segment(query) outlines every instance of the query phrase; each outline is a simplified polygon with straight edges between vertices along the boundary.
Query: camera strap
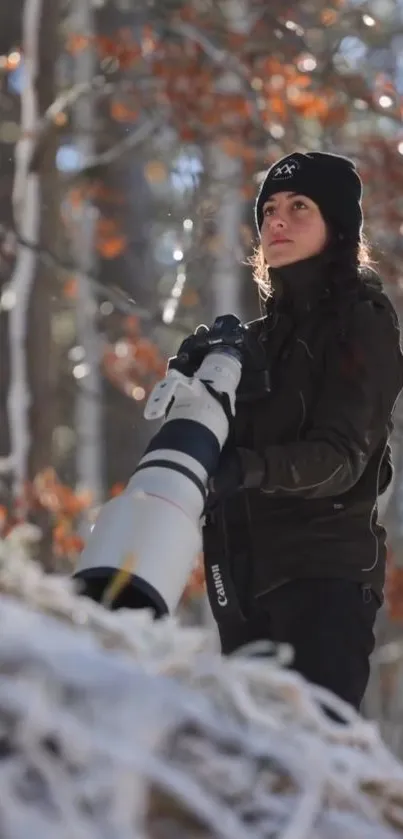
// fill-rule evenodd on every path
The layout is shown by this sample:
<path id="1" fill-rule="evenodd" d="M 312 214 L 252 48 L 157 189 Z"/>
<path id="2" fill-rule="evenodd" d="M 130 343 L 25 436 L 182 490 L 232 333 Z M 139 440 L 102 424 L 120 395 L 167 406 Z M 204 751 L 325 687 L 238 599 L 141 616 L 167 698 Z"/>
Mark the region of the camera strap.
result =
<path id="1" fill-rule="evenodd" d="M 233 421 L 233 416 L 230 401 L 227 393 L 220 393 L 215 390 L 208 381 L 202 379 L 201 381 L 206 389 L 219 403 L 224 411 L 230 426 Z"/>
<path id="2" fill-rule="evenodd" d="M 218 624 L 223 623 L 229 619 L 235 619 L 245 621 L 246 617 L 240 603 L 225 546 L 226 542 L 224 530 L 225 526 L 222 511 L 216 512 L 210 515 L 211 522 L 205 526 L 203 535 L 204 549 L 204 568 L 207 592 L 212 613 Z"/>
<path id="3" fill-rule="evenodd" d="M 246 618 L 241 609 L 230 572 L 226 558 L 222 557 L 219 561 L 209 561 L 205 559 L 204 564 L 206 584 L 209 601 L 212 612 L 215 619 L 218 624 L 223 623 L 230 618 L 245 621 Z"/>

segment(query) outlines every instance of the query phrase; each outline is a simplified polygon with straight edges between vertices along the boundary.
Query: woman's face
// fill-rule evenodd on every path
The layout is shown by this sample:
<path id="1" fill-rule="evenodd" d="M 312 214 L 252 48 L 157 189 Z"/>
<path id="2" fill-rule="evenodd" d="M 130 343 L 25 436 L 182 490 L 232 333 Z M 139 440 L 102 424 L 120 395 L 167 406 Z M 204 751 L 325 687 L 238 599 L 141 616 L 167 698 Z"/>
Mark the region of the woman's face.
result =
<path id="1" fill-rule="evenodd" d="M 270 268 L 281 267 L 313 256 L 321 252 L 326 246 L 328 235 L 326 225 L 318 206 L 313 200 L 305 196 L 290 192 L 281 192 L 272 196 L 263 206 L 263 222 L 261 230 L 261 243 L 265 259 Z"/>

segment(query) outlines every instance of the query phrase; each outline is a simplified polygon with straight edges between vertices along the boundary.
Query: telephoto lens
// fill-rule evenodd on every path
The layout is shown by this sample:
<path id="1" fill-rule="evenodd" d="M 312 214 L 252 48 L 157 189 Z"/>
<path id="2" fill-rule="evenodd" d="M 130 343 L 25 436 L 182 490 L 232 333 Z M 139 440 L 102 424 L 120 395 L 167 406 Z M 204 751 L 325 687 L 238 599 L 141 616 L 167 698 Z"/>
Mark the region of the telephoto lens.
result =
<path id="1" fill-rule="evenodd" d="M 165 419 L 148 446 L 124 492 L 103 505 L 74 575 L 81 593 L 111 608 L 151 609 L 157 618 L 175 611 L 202 546 L 201 524 L 206 498 L 208 481 L 216 469 L 221 451 L 227 439 L 231 418 L 235 413 L 236 391 L 242 374 L 242 349 L 240 321 L 232 315 L 220 319 L 216 330 L 195 338 L 201 366 L 190 376 L 169 365 L 166 377 L 156 385 L 150 395 L 145 410 L 146 420 Z"/>

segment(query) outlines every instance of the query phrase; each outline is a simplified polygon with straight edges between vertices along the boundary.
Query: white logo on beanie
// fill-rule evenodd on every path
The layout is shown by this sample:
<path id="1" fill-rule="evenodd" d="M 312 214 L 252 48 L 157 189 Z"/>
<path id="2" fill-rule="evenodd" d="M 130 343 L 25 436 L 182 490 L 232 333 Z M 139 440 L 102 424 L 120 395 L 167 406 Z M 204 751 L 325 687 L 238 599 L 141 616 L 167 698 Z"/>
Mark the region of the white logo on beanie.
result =
<path id="1" fill-rule="evenodd" d="M 278 165 L 274 170 L 271 176 L 273 180 L 283 180 L 287 179 L 292 178 L 294 174 L 300 167 L 300 165 L 296 159 L 290 158 L 286 163 L 285 161 L 282 165 Z"/>

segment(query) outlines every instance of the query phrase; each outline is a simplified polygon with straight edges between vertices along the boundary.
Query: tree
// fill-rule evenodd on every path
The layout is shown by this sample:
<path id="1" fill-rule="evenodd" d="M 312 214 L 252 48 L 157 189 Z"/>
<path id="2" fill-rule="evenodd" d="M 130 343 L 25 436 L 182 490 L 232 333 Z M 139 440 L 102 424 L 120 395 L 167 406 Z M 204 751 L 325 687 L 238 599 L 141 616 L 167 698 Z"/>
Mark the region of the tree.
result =
<path id="1" fill-rule="evenodd" d="M 15 49 L 21 38 L 20 26 L 21 4 L 14 4 L 5 17 L 4 10 L 0 10 L 0 52 L 3 57 L 2 68 L 0 72 L 4 117 L 0 137 L 0 221 L 9 231 L 12 226 L 12 192 L 14 167 L 12 150 L 16 139 L 19 118 L 18 99 L 13 90 L 13 81 L 19 65 L 20 55 Z M 12 265 L 12 243 L 9 236 L 4 242 L 0 255 L 0 505 L 8 506 L 10 498 L 10 488 L 12 471 L 10 430 L 8 421 L 7 400 L 10 374 L 8 332 L 9 308 L 14 297 L 7 292 L 7 285 Z"/>
<path id="2" fill-rule="evenodd" d="M 21 99 L 21 133 L 16 148 L 13 196 L 13 212 L 16 228 L 21 239 L 17 247 L 14 268 L 2 292 L 8 302 L 7 332 L 10 348 L 5 360 L 10 372 L 1 379 L 8 388 L 9 434 L 11 449 L 9 460 L 13 471 L 13 486 L 14 512 L 18 517 L 25 516 L 30 511 L 26 485 L 52 460 L 52 439 L 55 417 L 55 369 L 51 347 L 51 318 L 53 293 L 53 276 L 48 267 L 39 264 L 34 248 L 41 242 L 57 241 L 58 223 L 58 200 L 55 164 L 56 142 L 52 141 L 47 146 L 38 169 L 34 168 L 32 155 L 39 116 L 51 105 L 55 97 L 55 64 L 58 53 L 57 42 L 58 4 L 47 0 L 37 4 L 28 1 L 24 4 L 21 35 L 24 61 L 24 80 Z M 10 69 L 19 63 L 21 57 L 19 51 L 14 51 Z M 43 543 L 43 558 L 50 564 L 50 554 Z M 46 534 L 46 517 L 40 516 L 39 520 Z M 22 240 L 27 240 L 33 247 L 26 247 Z"/>
<path id="3" fill-rule="evenodd" d="M 188 2 L 156 0 L 151 7 L 133 3 L 129 10 L 112 1 L 94 12 L 93 31 L 84 31 L 74 13 L 58 20 L 64 36 L 60 57 L 63 69 L 56 104 L 44 113 L 35 145 L 36 159 L 54 142 L 63 165 L 60 223 L 64 234 L 56 248 L 53 240 L 40 258 L 52 259 L 54 284 L 64 277 L 64 295 L 57 302 L 56 331 L 65 335 L 57 350 L 58 397 L 65 420 L 55 434 L 66 442 L 48 463 L 58 471 L 44 483 L 58 499 L 60 533 L 74 534 L 75 517 L 85 508 L 92 515 L 91 487 L 77 488 L 75 421 L 72 403 L 84 393 L 82 405 L 101 402 L 106 450 L 101 452 L 107 493 L 127 480 L 150 432 L 140 416 L 151 383 L 162 374 L 167 356 L 174 353 L 181 339 L 201 321 L 210 321 L 221 306 L 239 307 L 238 314 L 251 317 L 259 313 L 256 291 L 242 262 L 256 241 L 253 219 L 253 198 L 266 167 L 282 153 L 318 147 L 350 154 L 359 165 L 366 185 L 367 232 L 374 241 L 389 291 L 400 307 L 399 267 L 401 243 L 402 207 L 399 199 L 401 172 L 401 105 L 397 54 L 403 24 L 399 4 L 356 6 L 339 1 L 264 3 L 260 0 Z M 94 390 L 80 354 L 82 347 L 75 330 L 78 273 L 74 220 L 85 205 L 95 213 L 93 265 L 87 265 L 88 283 L 96 309 L 91 328 L 103 348 L 98 365 L 98 382 Z M 93 130 L 88 159 L 78 158 L 77 105 L 82 101 L 91 102 Z M 77 66 L 90 51 L 94 69 L 93 78 L 77 79 Z M 77 549 L 77 542 L 60 540 L 59 550 Z M 237 281 L 223 283 L 223 272 Z"/>

